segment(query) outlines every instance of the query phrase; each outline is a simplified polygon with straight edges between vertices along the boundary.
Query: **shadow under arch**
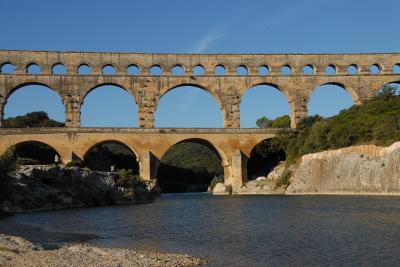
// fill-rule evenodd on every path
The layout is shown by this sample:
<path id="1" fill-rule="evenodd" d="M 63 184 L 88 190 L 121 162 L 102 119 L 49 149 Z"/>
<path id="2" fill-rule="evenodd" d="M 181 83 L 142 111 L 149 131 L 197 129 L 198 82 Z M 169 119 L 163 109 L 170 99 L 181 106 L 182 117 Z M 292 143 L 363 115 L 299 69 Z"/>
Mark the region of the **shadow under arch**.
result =
<path id="1" fill-rule="evenodd" d="M 267 176 L 269 172 L 271 172 L 280 162 L 285 160 L 286 156 L 285 151 L 273 145 L 272 139 L 268 138 L 261 141 L 254 146 L 251 150 L 250 155 L 247 161 L 247 176 L 248 180 L 253 180 L 261 176 Z"/>
<path id="2" fill-rule="evenodd" d="M 62 163 L 61 153 L 52 146 L 46 143 L 41 141 L 31 140 L 27 140 L 14 144 L 13 146 L 15 150 L 15 154 L 17 158 L 17 162 L 22 165 L 50 164 L 56 162 L 56 157 L 57 155 L 58 162 Z"/>
<path id="3" fill-rule="evenodd" d="M 114 166 L 118 169 L 132 169 L 134 174 L 138 174 L 139 172 L 138 155 L 135 149 L 121 141 L 112 139 L 107 139 L 100 141 L 96 142 L 86 149 L 81 158 L 86 166 L 93 170 L 107 171 L 111 171 L 111 166 Z"/>
<path id="4" fill-rule="evenodd" d="M 160 92 L 160 96 L 158 100 L 157 101 L 154 114 L 156 118 L 159 115 L 160 103 L 165 97 L 167 94 L 173 91 L 179 89 L 177 90 L 182 89 L 186 87 L 190 87 L 190 89 L 198 89 L 202 91 L 207 93 L 207 95 L 211 96 L 214 101 L 216 101 L 218 106 L 220 117 L 219 117 L 221 121 L 219 127 L 222 127 L 223 122 L 222 103 L 219 97 L 211 90 L 206 86 L 201 84 L 193 83 L 179 83 L 163 88 Z M 183 103 L 181 104 L 186 104 L 187 106 L 187 103 Z M 156 121 L 157 124 L 157 118 L 155 121 Z"/>
<path id="5" fill-rule="evenodd" d="M 288 115 L 292 121 L 293 120 L 292 116 L 294 110 L 293 101 L 291 101 L 291 96 L 277 84 L 273 83 L 265 82 L 256 82 L 251 84 L 251 86 L 246 89 L 240 96 L 240 103 L 241 125 L 241 129 L 247 126 L 243 126 L 243 118 L 246 119 L 246 111 L 243 111 L 243 106 L 246 101 L 245 98 L 248 93 L 254 90 L 260 90 L 257 88 L 266 87 L 266 89 L 261 89 L 266 91 L 270 94 L 276 94 L 274 97 L 282 99 L 275 99 L 279 101 L 279 102 L 286 103 L 284 107 L 275 107 L 274 111 L 282 108 L 278 113 L 277 111 L 274 117 L 268 119 L 274 119 L 281 116 Z M 267 115 L 263 109 L 262 114 L 260 110 L 257 118 L 253 118 L 255 123 L 257 119 L 263 116 Z M 276 100 L 273 104 L 277 104 Z M 263 107 L 266 105 L 258 105 Z M 257 99 L 261 101 L 263 99 Z M 288 110 L 283 110 L 286 108 Z M 254 106 L 253 111 L 254 113 Z"/>
<path id="6" fill-rule="evenodd" d="M 224 162 L 226 162 L 226 157 L 224 153 L 210 141 L 200 138 L 188 138 L 179 141 L 169 147 L 163 154 L 160 160 L 160 164 L 157 169 L 157 179 L 163 192 L 175 193 L 180 192 L 206 192 L 207 189 L 214 177 L 219 176 L 222 181 L 226 171 L 224 168 Z"/>
<path id="7" fill-rule="evenodd" d="M 317 86 L 310 91 L 308 97 L 308 103 L 307 105 L 308 115 L 315 115 L 317 114 L 322 116 L 327 117 L 333 116 L 337 114 L 343 109 L 348 108 L 353 105 L 361 103 L 357 94 L 352 89 L 346 88 L 345 84 L 338 82 L 328 82 Z M 324 105 L 323 112 L 311 112 L 315 104 Z M 329 105 L 336 105 L 330 108 L 335 111 L 329 111 Z M 330 96 L 328 94 L 333 92 L 336 94 Z M 325 92 L 323 96 L 322 97 L 320 92 Z M 330 89 L 329 86 L 334 87 L 334 89 Z M 317 98 L 317 102 L 314 101 L 315 97 Z M 323 102 L 328 100 L 328 96 L 329 98 L 329 102 Z M 319 107 L 314 107 L 317 109 Z"/>

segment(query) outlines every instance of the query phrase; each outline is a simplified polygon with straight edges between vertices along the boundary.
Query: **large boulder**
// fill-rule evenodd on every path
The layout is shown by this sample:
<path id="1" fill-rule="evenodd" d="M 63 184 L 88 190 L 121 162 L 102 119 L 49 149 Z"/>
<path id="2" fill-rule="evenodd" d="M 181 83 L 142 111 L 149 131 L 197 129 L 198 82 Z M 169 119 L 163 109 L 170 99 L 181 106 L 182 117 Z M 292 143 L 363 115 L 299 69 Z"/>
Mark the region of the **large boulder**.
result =
<path id="1" fill-rule="evenodd" d="M 223 183 L 217 183 L 214 188 L 213 190 L 213 194 L 216 195 L 227 195 L 232 193 L 232 187 L 230 185 L 226 185 Z"/>

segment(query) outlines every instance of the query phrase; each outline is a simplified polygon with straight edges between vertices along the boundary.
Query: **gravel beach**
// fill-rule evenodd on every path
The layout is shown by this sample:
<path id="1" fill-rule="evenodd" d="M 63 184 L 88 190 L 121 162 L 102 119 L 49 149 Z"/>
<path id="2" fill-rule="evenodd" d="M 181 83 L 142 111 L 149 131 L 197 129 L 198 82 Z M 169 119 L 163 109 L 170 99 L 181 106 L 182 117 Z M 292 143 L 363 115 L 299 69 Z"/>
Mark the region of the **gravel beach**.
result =
<path id="1" fill-rule="evenodd" d="M 95 236 L 70 234 L 64 233 L 43 231 L 43 230 L 23 225 L 0 221 L 0 266 L 27 266 L 31 267 L 36 266 L 60 267 L 81 266 L 122 266 L 197 266 L 205 263 L 202 259 L 188 255 L 156 252 L 157 251 L 145 251 L 133 249 L 105 248 L 91 245 L 84 242 Z"/>

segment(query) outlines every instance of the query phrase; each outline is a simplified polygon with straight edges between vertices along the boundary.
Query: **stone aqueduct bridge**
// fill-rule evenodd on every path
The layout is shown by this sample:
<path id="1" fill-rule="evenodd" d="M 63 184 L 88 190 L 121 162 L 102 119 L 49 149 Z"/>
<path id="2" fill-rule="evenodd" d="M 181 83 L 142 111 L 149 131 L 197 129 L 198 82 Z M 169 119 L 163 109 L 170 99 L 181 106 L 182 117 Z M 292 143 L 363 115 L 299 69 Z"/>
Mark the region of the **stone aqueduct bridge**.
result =
<path id="1" fill-rule="evenodd" d="M 291 125 L 294 129 L 299 120 L 307 116 L 307 104 L 312 91 L 320 85 L 331 84 L 339 85 L 350 93 L 354 103 L 359 104 L 375 95 L 383 85 L 400 81 L 400 73 L 393 73 L 393 66 L 400 66 L 400 53 L 374 54 L 163 54 L 25 51 L 1 50 L 0 55 L 0 69 L 7 64 L 13 65 L 16 71 L 12 73 L 0 73 L 0 127 L 3 120 L 4 107 L 9 96 L 16 90 L 26 85 L 35 84 L 45 85 L 59 94 L 65 107 L 65 128 L 53 129 L 0 129 L 0 154 L 10 145 L 28 141 L 38 141 L 48 144 L 58 152 L 65 163 L 76 157 L 82 159 L 87 151 L 95 145 L 109 140 L 121 142 L 131 148 L 138 158 L 141 176 L 146 179 L 155 178 L 158 159 L 174 144 L 186 140 L 193 140 L 205 142 L 215 148 L 219 155 L 224 168 L 225 182 L 233 185 L 234 190 L 238 188 L 246 178 L 246 159 L 255 145 L 261 141 L 274 136 L 274 131 L 263 129 L 240 129 L 240 116 L 239 109 L 242 96 L 251 87 L 264 84 L 273 86 L 285 95 L 291 110 Z M 154 129 L 154 114 L 160 98 L 170 90 L 183 85 L 196 86 L 210 93 L 217 101 L 220 107 L 223 119 L 223 129 Z M 80 110 L 86 95 L 92 90 L 102 85 L 115 85 L 132 94 L 138 107 L 139 129 L 100 128 L 80 128 Z M 27 70 L 32 64 L 40 66 L 41 74 L 30 74 Z M 90 67 L 92 73 L 83 75 L 78 74 L 78 68 L 83 65 Z M 60 75 L 53 74 L 53 66 L 65 66 L 65 73 Z M 103 68 L 111 65 L 115 70 L 115 75 L 104 75 Z M 139 69 L 138 75 L 130 75 L 126 72 L 131 65 Z M 180 67 L 184 72 L 179 76 L 172 75 L 172 68 Z M 219 66 L 225 68 L 226 74 L 214 74 L 214 69 Z M 159 75 L 151 75 L 152 67 L 159 67 L 163 72 Z M 247 75 L 239 75 L 235 72 L 238 67 L 245 68 Z M 283 75 L 280 70 L 283 66 L 289 68 L 292 73 Z M 349 65 L 358 69 L 356 74 L 348 74 Z M 371 65 L 380 69 L 378 74 L 370 74 Z M 269 70 L 268 75 L 263 75 L 258 72 L 260 67 Z M 194 73 L 193 68 L 203 68 L 204 74 Z M 325 73 L 327 66 L 334 70 L 334 75 Z M 305 66 L 312 70 L 311 74 L 302 73 Z"/>

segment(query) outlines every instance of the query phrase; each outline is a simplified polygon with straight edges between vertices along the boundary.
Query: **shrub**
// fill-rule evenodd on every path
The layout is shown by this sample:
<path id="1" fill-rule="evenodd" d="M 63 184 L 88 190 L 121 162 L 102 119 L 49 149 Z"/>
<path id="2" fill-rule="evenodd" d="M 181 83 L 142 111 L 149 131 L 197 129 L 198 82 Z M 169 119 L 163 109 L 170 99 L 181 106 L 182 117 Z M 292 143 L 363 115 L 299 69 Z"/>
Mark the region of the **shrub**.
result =
<path id="1" fill-rule="evenodd" d="M 72 162 L 67 162 L 69 163 L 65 164 L 65 168 L 78 167 L 83 167 L 83 164 L 81 162 L 77 161 L 70 161 Z"/>
<path id="2" fill-rule="evenodd" d="M 20 166 L 21 165 L 39 165 L 40 163 L 40 161 L 32 158 L 17 158 L 16 163 L 16 165 Z"/>
<path id="3" fill-rule="evenodd" d="M 121 169 L 117 171 L 117 177 L 115 182 L 118 187 L 130 187 L 132 186 L 140 180 L 138 176 L 133 174 L 133 171 L 130 169 Z"/>
<path id="4" fill-rule="evenodd" d="M 291 173 L 291 171 L 287 169 L 285 169 L 275 185 L 279 187 L 283 185 L 287 185 L 288 184 Z"/>
<path id="5" fill-rule="evenodd" d="M 5 152 L 4 154 L 0 156 L 0 179 L 4 181 L 8 176 L 8 175 L 16 169 L 16 168 L 15 147 L 9 147 Z"/>

